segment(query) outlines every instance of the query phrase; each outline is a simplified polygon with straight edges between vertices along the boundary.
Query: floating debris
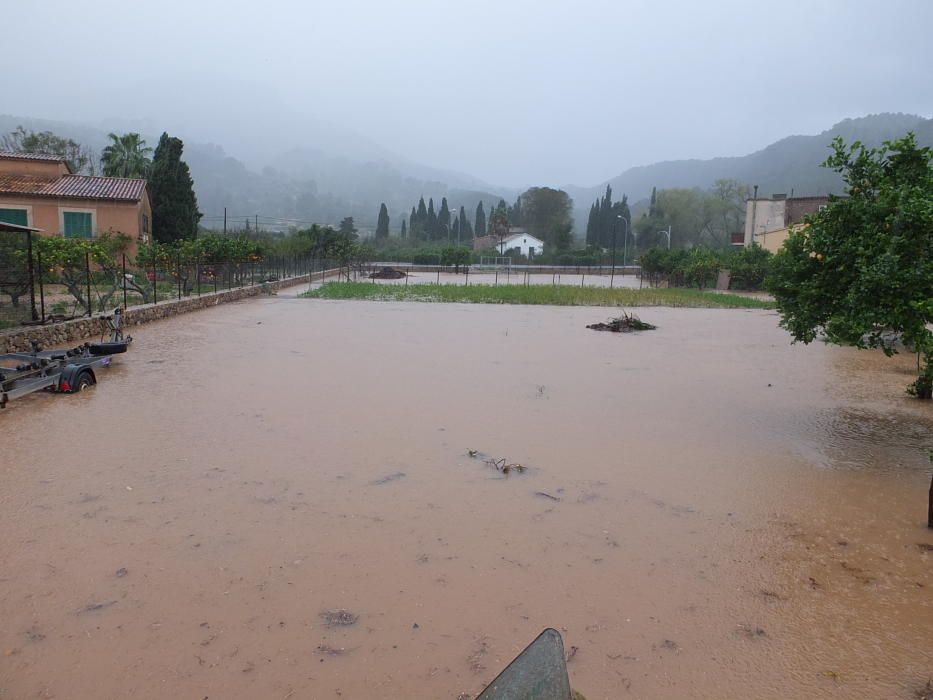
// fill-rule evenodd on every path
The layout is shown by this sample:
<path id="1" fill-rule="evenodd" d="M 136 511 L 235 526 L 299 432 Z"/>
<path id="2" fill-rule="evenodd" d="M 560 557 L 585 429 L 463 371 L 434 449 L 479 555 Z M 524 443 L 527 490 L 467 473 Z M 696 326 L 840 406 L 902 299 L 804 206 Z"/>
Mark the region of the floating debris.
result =
<path id="1" fill-rule="evenodd" d="M 646 322 L 641 321 L 637 315 L 623 312 L 622 316 L 610 319 L 605 323 L 598 323 L 587 325 L 588 329 L 621 333 L 626 333 L 636 331 L 653 330 L 658 327 Z"/>
<path id="2" fill-rule="evenodd" d="M 552 495 L 542 491 L 536 491 L 534 495 L 541 497 L 557 502 L 561 502 L 561 498 Z"/>
<path id="3" fill-rule="evenodd" d="M 403 472 L 396 472 L 370 482 L 370 485 L 383 485 L 400 479 L 405 477 L 407 475 Z"/>
<path id="4" fill-rule="evenodd" d="M 98 611 L 109 607 L 117 603 L 116 599 L 111 601 L 109 601 L 98 603 L 91 603 L 75 612 L 77 614 L 82 614 L 82 613 Z"/>
<path id="5" fill-rule="evenodd" d="M 316 647 L 317 653 L 323 655 L 334 656 L 334 657 L 343 655 L 349 653 L 350 649 L 339 647 L 333 647 L 327 644 L 321 644 Z"/>
<path id="6" fill-rule="evenodd" d="M 526 470 L 525 466 L 519 463 L 507 463 L 506 458 L 502 458 L 498 459 L 488 459 L 484 460 L 485 464 L 508 476 L 513 471 L 520 473 L 522 473 Z"/>
<path id="7" fill-rule="evenodd" d="M 340 626 L 349 626 L 354 624 L 358 621 L 359 616 L 345 609 L 332 609 L 320 613 L 320 617 L 324 620 L 327 625 L 331 627 Z"/>

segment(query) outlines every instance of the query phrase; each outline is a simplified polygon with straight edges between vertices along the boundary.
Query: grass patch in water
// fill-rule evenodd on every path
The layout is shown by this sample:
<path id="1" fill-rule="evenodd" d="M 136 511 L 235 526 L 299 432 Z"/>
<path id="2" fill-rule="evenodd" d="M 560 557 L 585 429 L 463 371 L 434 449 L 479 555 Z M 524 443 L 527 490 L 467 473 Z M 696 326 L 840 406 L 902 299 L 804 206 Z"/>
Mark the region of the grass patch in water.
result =
<path id="1" fill-rule="evenodd" d="M 427 302 L 513 304 L 571 306 L 651 306 L 712 308 L 773 309 L 774 302 L 730 294 L 688 289 L 641 289 L 539 285 L 473 285 L 469 286 L 449 284 L 384 285 L 361 282 L 328 282 L 319 288 L 305 293 L 306 298 L 338 300 L 409 301 Z"/>

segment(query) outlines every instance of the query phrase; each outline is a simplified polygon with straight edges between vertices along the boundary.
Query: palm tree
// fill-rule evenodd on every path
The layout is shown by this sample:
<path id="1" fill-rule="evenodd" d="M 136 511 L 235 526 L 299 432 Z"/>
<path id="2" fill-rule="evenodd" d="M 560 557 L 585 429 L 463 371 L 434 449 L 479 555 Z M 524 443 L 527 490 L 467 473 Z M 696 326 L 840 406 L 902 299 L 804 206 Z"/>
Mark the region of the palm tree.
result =
<path id="1" fill-rule="evenodd" d="M 143 178 L 147 176 L 152 162 L 149 157 L 153 149 L 145 146 L 145 142 L 138 133 L 129 133 L 119 136 L 114 133 L 109 133 L 111 143 L 103 149 L 101 161 L 103 174 L 110 177 Z"/>

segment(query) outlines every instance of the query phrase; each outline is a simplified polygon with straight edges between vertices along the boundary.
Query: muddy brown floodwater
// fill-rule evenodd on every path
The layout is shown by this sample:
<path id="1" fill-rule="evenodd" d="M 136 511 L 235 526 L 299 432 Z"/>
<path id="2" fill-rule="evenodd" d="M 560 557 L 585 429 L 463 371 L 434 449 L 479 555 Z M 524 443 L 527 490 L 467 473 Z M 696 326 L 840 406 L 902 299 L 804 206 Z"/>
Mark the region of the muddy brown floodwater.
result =
<path id="1" fill-rule="evenodd" d="M 477 691 L 544 627 L 556 626 L 577 651 L 568 666 L 574 686 L 593 698 L 917 698 L 933 672 L 933 551 L 933 533 L 925 528 L 932 408 L 903 396 L 913 360 L 824 346 L 791 346 L 772 311 L 642 309 L 640 315 L 659 330 L 623 336 L 589 331 L 584 325 L 606 319 L 606 309 L 314 301 L 280 297 L 230 305 L 137 329 L 135 346 L 93 390 L 77 396 L 33 396 L 0 413 L 0 698 L 452 698 Z M 505 476 L 482 461 L 483 454 L 528 467 Z"/>

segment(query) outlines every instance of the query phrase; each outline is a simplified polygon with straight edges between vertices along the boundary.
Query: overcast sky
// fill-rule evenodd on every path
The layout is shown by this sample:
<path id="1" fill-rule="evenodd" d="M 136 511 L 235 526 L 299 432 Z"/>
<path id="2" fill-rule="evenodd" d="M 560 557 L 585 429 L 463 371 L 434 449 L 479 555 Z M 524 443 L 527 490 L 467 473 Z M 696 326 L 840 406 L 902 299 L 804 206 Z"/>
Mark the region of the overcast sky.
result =
<path id="1" fill-rule="evenodd" d="M 1 113 L 57 119 L 136 120 L 201 141 L 212 141 L 255 163 L 265 151 L 324 140 L 340 148 L 349 138 L 309 120 L 321 120 L 354 132 L 413 161 L 468 173 L 496 185 L 593 185 L 633 166 L 667 159 L 746 154 L 788 134 L 820 132 L 843 118 L 889 110 L 933 115 L 933 0 L 785 0 L 778 2 L 587 0 L 475 0 L 453 3 L 436 0 L 235 1 L 173 0 L 145 3 L 103 0 L 2 1 L 5 53 Z"/>

